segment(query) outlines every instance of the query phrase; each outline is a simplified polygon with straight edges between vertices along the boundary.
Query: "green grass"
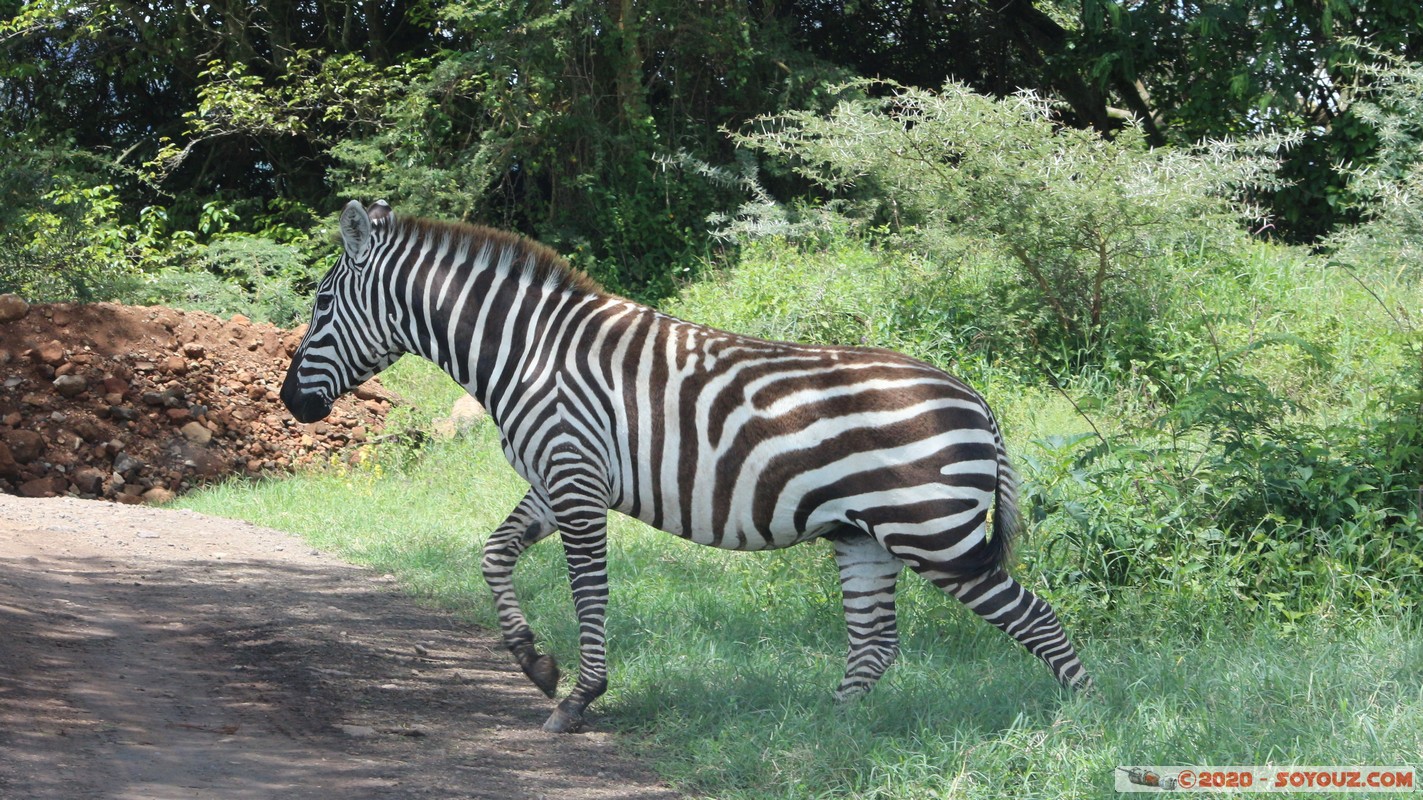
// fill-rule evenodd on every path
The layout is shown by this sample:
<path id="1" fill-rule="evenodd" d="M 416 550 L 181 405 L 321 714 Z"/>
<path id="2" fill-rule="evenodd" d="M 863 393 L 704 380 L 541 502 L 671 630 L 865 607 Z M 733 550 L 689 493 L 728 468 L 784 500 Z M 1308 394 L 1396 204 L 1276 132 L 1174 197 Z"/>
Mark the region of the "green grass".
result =
<path id="1" fill-rule="evenodd" d="M 1101 695 L 1085 699 L 1060 692 L 1045 668 L 1016 645 L 916 577 L 902 579 L 903 656 L 868 699 L 842 708 L 830 697 L 843 669 L 844 633 L 834 566 L 827 547 L 814 544 L 776 553 L 738 554 L 697 547 L 616 515 L 611 524 L 610 691 L 594 708 L 600 728 L 618 731 L 626 744 L 690 794 L 721 798 L 1111 797 L 1113 768 L 1125 764 L 1411 764 L 1423 757 L 1423 637 L 1413 617 L 1332 617 L 1307 621 L 1289 629 L 1220 601 L 1205 608 L 1163 604 L 1148 593 L 1115 599 L 1115 615 L 1075 613 L 1076 593 L 1033 586 L 1056 604 L 1098 682 Z M 422 449 L 380 448 L 360 467 L 337 466 L 287 479 L 223 485 L 190 495 L 180 505 L 300 533 L 315 545 L 397 576 L 413 594 L 492 627 L 494 613 L 479 571 L 480 546 L 525 490 L 505 463 L 488 422 L 462 440 L 431 443 Z M 516 575 L 534 630 L 567 668 L 576 663 L 576 634 L 561 548 L 549 541 L 530 550 Z M 402 364 L 393 376 L 396 389 L 423 401 L 411 419 L 431 416 L 455 391 L 422 364 Z M 1029 542 L 1021 557 L 1030 564 L 1041 543 Z"/>

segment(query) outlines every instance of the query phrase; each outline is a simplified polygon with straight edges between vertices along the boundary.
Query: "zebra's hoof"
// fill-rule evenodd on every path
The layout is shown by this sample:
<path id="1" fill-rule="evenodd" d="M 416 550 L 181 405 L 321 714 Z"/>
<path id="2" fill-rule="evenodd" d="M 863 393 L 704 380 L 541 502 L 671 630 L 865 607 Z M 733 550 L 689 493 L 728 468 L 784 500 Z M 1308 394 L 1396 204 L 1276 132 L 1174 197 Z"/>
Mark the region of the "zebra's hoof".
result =
<path id="1" fill-rule="evenodd" d="M 555 658 L 551 655 L 540 655 L 535 658 L 520 664 L 524 672 L 537 687 L 549 698 L 555 697 L 557 690 L 560 674 Z"/>
<path id="2" fill-rule="evenodd" d="M 583 719 L 581 715 L 576 715 L 566 711 L 561 705 L 553 711 L 542 727 L 544 731 L 552 733 L 576 733 L 583 727 Z"/>

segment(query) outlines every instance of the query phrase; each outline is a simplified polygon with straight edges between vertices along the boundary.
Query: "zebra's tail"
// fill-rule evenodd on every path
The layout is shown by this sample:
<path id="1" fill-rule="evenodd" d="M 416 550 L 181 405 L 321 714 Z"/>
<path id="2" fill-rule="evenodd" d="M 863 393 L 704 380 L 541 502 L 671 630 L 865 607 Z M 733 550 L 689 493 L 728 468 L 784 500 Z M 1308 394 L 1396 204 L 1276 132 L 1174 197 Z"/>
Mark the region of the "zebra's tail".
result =
<path id="1" fill-rule="evenodd" d="M 1000 569 L 1005 571 L 1011 559 L 1014 541 L 1022 529 L 1022 518 L 1018 503 L 1018 489 L 1017 480 L 995 419 L 985 404 L 990 429 L 994 439 L 997 474 L 991 536 L 953 562 L 953 572 L 962 579 L 973 579 Z"/>

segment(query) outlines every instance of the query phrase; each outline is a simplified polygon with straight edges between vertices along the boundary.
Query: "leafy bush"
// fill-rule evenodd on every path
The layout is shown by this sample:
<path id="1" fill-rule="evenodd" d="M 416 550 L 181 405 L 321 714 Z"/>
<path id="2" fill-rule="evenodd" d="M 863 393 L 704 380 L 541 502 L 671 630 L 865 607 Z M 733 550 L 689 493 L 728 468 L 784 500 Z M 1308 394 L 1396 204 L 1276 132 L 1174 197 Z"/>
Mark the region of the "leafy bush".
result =
<path id="1" fill-rule="evenodd" d="M 1051 104 L 1027 94 L 996 100 L 951 84 L 938 93 L 892 85 L 854 84 L 868 93 L 888 89 L 887 97 L 845 100 L 826 116 L 801 111 L 762 119 L 738 140 L 769 156 L 790 162 L 797 173 L 842 202 L 825 207 L 867 226 L 879 225 L 902 246 L 951 265 L 974 247 L 990 250 L 994 265 L 1004 269 L 991 300 L 1008 308 L 1019 327 L 1026 327 L 1041 354 L 1054 362 L 1089 363 L 1112 351 L 1131 357 L 1131 344 L 1181 289 L 1175 261 L 1185 252 L 1198 261 L 1222 258 L 1241 243 L 1240 218 L 1252 211 L 1231 199 L 1240 185 L 1268 183 L 1268 162 L 1221 145 L 1190 152 L 1165 148 L 1149 149 L 1138 131 L 1128 129 L 1112 140 L 1056 124 Z M 732 234 L 764 229 L 759 208 L 748 208 Z"/>
<path id="2" fill-rule="evenodd" d="M 0 229 L 0 292 L 16 292 L 34 300 L 48 301 L 105 299 L 118 285 L 147 269 L 169 262 L 185 253 L 190 242 L 185 237 L 168 234 L 165 210 L 153 206 L 142 209 L 135 220 L 124 222 L 117 184 L 125 178 L 115 166 L 61 144 L 40 144 L 24 136 L 0 142 L 8 155 L 0 167 L 0 198 L 5 204 L 8 220 Z"/>
<path id="3" fill-rule="evenodd" d="M 191 266 L 166 268 L 128 281 L 114 292 L 112 299 L 133 304 L 162 304 L 200 310 L 223 316 L 240 313 L 251 318 L 290 327 L 305 321 L 310 311 L 310 292 L 325 268 L 314 263 L 299 247 L 249 235 L 228 235 L 196 250 Z"/>

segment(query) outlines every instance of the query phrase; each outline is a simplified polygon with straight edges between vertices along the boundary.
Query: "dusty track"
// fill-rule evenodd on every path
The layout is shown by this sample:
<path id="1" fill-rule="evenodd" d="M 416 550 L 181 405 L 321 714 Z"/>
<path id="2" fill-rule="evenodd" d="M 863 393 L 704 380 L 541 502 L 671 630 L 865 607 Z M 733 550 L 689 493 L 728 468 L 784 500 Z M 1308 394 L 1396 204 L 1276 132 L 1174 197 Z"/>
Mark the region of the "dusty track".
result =
<path id="1" fill-rule="evenodd" d="M 551 704 L 522 677 L 494 637 L 401 597 L 391 580 L 324 556 L 283 533 L 188 512 L 60 498 L 37 500 L 0 495 L 0 798 L 130 800 L 287 798 L 675 798 L 641 766 L 617 755 L 606 733 L 553 736 L 538 730 Z"/>

